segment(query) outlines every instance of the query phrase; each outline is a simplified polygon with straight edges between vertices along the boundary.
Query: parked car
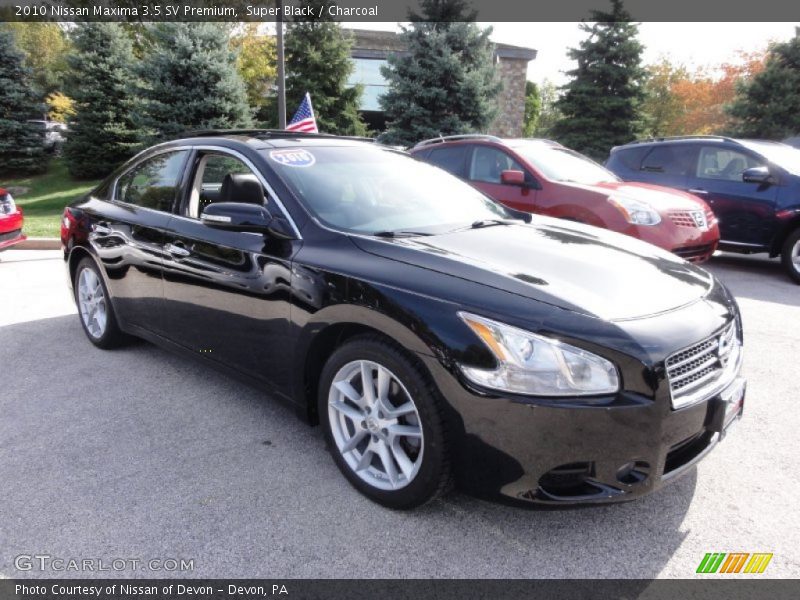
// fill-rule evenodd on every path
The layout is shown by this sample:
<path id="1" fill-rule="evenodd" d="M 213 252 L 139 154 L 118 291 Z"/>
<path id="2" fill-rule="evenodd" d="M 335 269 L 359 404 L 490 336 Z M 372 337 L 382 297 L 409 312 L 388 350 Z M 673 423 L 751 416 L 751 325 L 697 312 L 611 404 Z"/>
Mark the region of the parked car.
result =
<path id="1" fill-rule="evenodd" d="M 38 130 L 42 132 L 44 148 L 49 152 L 58 153 L 65 141 L 65 137 L 68 130 L 67 125 L 56 121 L 38 120 L 30 120 L 27 122 L 35 125 Z"/>
<path id="2" fill-rule="evenodd" d="M 6 249 L 25 240 L 26 236 L 22 233 L 24 219 L 22 209 L 16 205 L 12 196 L 6 189 L 0 188 L 0 250 Z"/>
<path id="3" fill-rule="evenodd" d="M 134 158 L 65 211 L 61 241 L 82 327 L 91 344 L 107 349 L 135 335 L 236 375 L 289 402 L 308 422 L 321 424 L 336 465 L 355 488 L 378 503 L 397 508 L 415 507 L 445 492 L 453 481 L 475 494 L 527 503 L 561 504 L 610 502 L 645 495 L 685 472 L 718 442 L 743 408 L 745 383 L 740 374 L 743 328 L 733 296 L 711 274 L 650 244 L 598 228 L 510 211 L 450 174 L 386 147 L 332 136 L 253 130 L 189 138 L 154 146 Z"/>
<path id="4" fill-rule="evenodd" d="M 719 220 L 721 249 L 741 253 L 767 253 L 771 257 L 780 256 L 785 270 L 796 283 L 800 284 L 800 150 L 777 142 L 706 136 L 691 136 L 640 141 L 614 148 L 607 163 L 608 168 L 624 179 L 668 186 L 700 196 L 708 202 Z"/>
<path id="5" fill-rule="evenodd" d="M 481 135 L 461 135 L 433 139 L 419 143 L 410 151 L 413 155 L 435 164 L 464 179 L 496 201 L 518 210 L 576 221 L 616 231 L 654 244 L 691 261 L 700 262 L 707 260 L 714 252 L 720 236 L 713 214 L 704 202 L 691 195 L 658 186 L 625 183 L 612 173 L 593 161 L 555 142 L 547 140 L 507 139 Z"/>

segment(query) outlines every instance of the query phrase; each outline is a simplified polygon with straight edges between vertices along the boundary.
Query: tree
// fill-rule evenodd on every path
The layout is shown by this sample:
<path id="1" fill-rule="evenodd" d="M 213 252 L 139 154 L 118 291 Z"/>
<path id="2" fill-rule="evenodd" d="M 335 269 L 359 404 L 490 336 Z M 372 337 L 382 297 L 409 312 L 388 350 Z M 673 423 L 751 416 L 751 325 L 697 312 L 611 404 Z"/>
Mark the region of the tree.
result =
<path id="1" fill-rule="evenodd" d="M 267 119 L 268 115 L 262 114 L 269 108 L 274 108 L 274 103 L 270 102 L 272 92 L 276 78 L 276 45 L 274 37 L 258 34 L 259 23 L 246 23 L 231 39 L 231 46 L 237 52 L 236 67 L 245 85 L 248 103 L 260 119 Z"/>
<path id="2" fill-rule="evenodd" d="M 691 72 L 682 65 L 673 65 L 665 59 L 648 68 L 649 77 L 645 86 L 646 96 L 643 106 L 647 133 L 652 136 L 721 134 L 731 129 L 731 120 L 725 109 L 734 99 L 738 82 L 748 80 L 764 68 L 765 52 L 743 53 L 739 52 L 736 60 L 718 65 L 701 67 Z"/>
<path id="3" fill-rule="evenodd" d="M 14 22 L 3 25 L 13 31 L 18 46 L 25 56 L 24 63 L 32 72 L 34 85 L 43 96 L 62 90 L 68 69 L 66 58 L 70 49 L 69 39 L 60 25 L 56 23 L 44 22 Z"/>
<path id="4" fill-rule="evenodd" d="M 59 92 L 54 92 L 47 96 L 45 100 L 48 110 L 47 116 L 49 120 L 65 123 L 75 115 L 74 102 L 71 98 Z"/>
<path id="5" fill-rule="evenodd" d="M 347 81 L 354 68 L 350 55 L 352 40 L 337 23 L 325 16 L 318 20 L 292 23 L 287 26 L 286 41 L 287 68 L 286 83 L 287 110 L 289 119 L 302 100 L 306 92 L 310 92 L 319 130 L 328 133 L 347 135 L 366 135 L 367 129 L 358 113 L 363 86 L 348 86 Z M 313 0 L 307 3 L 318 15 L 322 0 Z"/>
<path id="6" fill-rule="evenodd" d="M 16 46 L 13 33 L 0 27 L 0 175 L 11 175 L 35 173 L 44 171 L 48 163 L 44 150 L 42 134 L 27 120 L 41 118 L 44 110 L 40 95 L 34 89 L 31 71 L 23 65 L 24 55 Z"/>
<path id="7" fill-rule="evenodd" d="M 556 105 L 563 116 L 554 129 L 555 137 L 567 146 L 598 159 L 604 159 L 612 146 L 632 141 L 642 128 L 640 107 L 644 97 L 642 84 L 645 74 L 640 64 L 643 48 L 638 39 L 638 25 L 634 24 L 620 0 L 611 0 L 612 12 L 592 11 L 594 23 L 583 23 L 580 28 L 589 35 L 577 49 L 571 49 L 567 55 L 578 62 L 578 67 L 568 73 L 573 79 L 563 87 L 563 94 Z"/>
<path id="8" fill-rule="evenodd" d="M 534 134 L 536 137 L 547 138 L 551 137 L 556 123 L 561 120 L 561 115 L 557 107 L 557 102 L 559 98 L 559 91 L 556 85 L 551 81 L 546 79 L 539 85 L 540 101 L 540 109 L 536 127 Z"/>
<path id="9" fill-rule="evenodd" d="M 73 102 L 74 115 L 70 120 L 70 128 L 64 150 L 67 166 L 71 175 L 78 178 L 95 178 L 104 176 L 135 153 L 142 139 L 132 116 L 139 105 L 135 88 L 136 73 L 131 41 L 119 24 L 103 22 L 77 24 L 72 34 L 74 53 L 68 58 L 72 74 L 68 90 Z"/>
<path id="10" fill-rule="evenodd" d="M 492 28 L 480 29 L 473 21 L 475 13 L 467 11 L 464 0 L 421 0 L 422 15 L 410 13 L 411 26 L 403 28 L 401 35 L 409 51 L 402 55 L 391 55 L 382 72 L 388 83 L 387 93 L 379 100 L 386 113 L 388 128 L 386 139 L 388 143 L 410 144 L 426 138 L 444 135 L 486 131 L 496 114 L 496 97 L 501 88 L 493 67 L 493 48 L 489 38 Z"/>
<path id="11" fill-rule="evenodd" d="M 671 135 L 678 135 L 676 128 L 683 111 L 681 99 L 675 91 L 676 86 L 690 77 L 686 67 L 672 65 L 666 58 L 661 61 L 647 68 L 647 79 L 645 85 L 645 97 L 642 106 L 645 124 L 645 132 L 652 137 Z"/>
<path id="12" fill-rule="evenodd" d="M 248 107 L 245 86 L 236 68 L 236 54 L 229 46 L 229 27 L 222 23 L 161 22 L 150 25 L 148 30 L 153 42 L 153 48 L 140 64 L 142 106 L 136 117 L 149 142 L 177 136 L 190 130 L 237 128 L 252 126 L 251 111 Z"/>
<path id="13" fill-rule="evenodd" d="M 535 82 L 526 81 L 525 94 L 525 103 L 523 132 L 526 137 L 532 137 L 537 129 L 539 116 L 541 111 L 541 98 L 538 87 Z"/>
<path id="14" fill-rule="evenodd" d="M 800 132 L 800 35 L 787 42 L 776 44 L 769 51 L 763 70 L 752 78 L 751 82 L 740 85 L 737 98 L 730 108 L 729 113 L 735 120 L 737 133 L 742 136 L 772 139 L 782 139 Z"/>

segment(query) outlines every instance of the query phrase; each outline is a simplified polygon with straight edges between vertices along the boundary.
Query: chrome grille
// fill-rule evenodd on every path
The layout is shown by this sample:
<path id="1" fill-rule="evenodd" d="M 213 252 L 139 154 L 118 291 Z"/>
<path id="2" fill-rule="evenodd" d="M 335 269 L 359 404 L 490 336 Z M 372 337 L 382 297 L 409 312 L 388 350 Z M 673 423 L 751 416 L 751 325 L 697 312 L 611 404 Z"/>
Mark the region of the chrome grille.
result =
<path id="1" fill-rule="evenodd" d="M 707 215 L 701 210 L 684 211 L 682 210 L 671 210 L 668 214 L 674 224 L 681 227 L 698 228 L 704 230 L 708 228 L 708 224 Z"/>
<path id="2" fill-rule="evenodd" d="M 731 322 L 721 333 L 671 355 L 666 362 L 667 373 L 674 407 L 679 408 L 702 398 L 702 393 L 706 386 L 712 385 L 718 381 L 732 357 L 734 348 L 738 346 L 735 323 Z"/>

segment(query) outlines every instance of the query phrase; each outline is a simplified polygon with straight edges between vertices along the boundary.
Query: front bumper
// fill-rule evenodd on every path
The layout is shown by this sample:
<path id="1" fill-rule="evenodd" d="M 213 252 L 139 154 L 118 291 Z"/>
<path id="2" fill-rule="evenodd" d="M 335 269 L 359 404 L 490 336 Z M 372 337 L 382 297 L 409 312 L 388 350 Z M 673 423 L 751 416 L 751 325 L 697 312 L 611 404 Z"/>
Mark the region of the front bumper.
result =
<path id="1" fill-rule="evenodd" d="M 23 222 L 22 212 L 18 211 L 9 215 L 0 215 L 0 250 L 6 249 L 27 239 L 22 232 Z"/>
<path id="2" fill-rule="evenodd" d="M 679 410 L 673 410 L 669 403 L 627 393 L 603 403 L 574 405 L 537 403 L 518 399 L 482 396 L 469 391 L 436 360 L 423 358 L 448 402 L 451 430 L 454 434 L 454 465 L 459 486 L 477 496 L 517 503 L 548 505 L 589 504 L 630 500 L 654 491 L 687 471 L 713 449 L 729 428 L 742 414 L 746 382 L 738 375 L 716 395 Z"/>

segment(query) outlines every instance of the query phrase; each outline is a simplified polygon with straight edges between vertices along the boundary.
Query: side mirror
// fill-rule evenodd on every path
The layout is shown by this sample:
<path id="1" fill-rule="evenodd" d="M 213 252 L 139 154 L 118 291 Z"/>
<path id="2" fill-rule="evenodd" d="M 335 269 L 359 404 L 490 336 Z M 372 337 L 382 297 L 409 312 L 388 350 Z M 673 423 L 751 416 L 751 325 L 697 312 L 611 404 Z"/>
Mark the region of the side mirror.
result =
<path id="1" fill-rule="evenodd" d="M 764 166 L 754 167 L 746 169 L 742 173 L 742 180 L 747 183 L 768 184 L 773 182 L 772 177 L 768 167 Z"/>
<path id="2" fill-rule="evenodd" d="M 206 206 L 200 217 L 203 224 L 214 228 L 235 231 L 253 232 L 269 234 L 285 239 L 290 239 L 294 237 L 282 219 L 275 219 L 264 206 L 250 203 L 224 202 L 217 202 Z"/>
<path id="3" fill-rule="evenodd" d="M 513 185 L 522 187 L 526 185 L 525 179 L 525 175 L 522 171 L 516 170 L 505 170 L 501 172 L 501 183 L 507 185 Z"/>

